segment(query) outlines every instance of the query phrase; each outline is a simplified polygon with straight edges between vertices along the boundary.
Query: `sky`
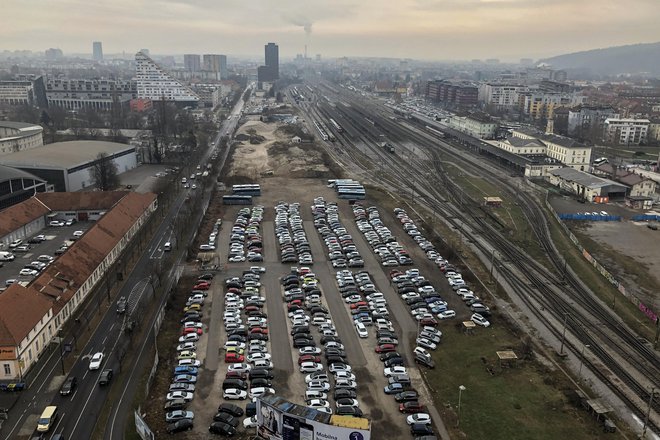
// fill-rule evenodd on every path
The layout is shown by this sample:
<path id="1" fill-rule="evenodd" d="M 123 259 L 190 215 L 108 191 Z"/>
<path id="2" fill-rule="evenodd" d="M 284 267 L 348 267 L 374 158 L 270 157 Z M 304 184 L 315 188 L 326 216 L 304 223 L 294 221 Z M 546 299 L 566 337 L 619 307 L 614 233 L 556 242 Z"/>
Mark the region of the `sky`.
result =
<path id="1" fill-rule="evenodd" d="M 506 61 L 516 61 L 522 57 L 535 59 L 583 50 L 630 44 L 660 42 L 660 0 L 311 0 L 2 0 L 2 24 L 0 28 L 0 50 L 28 49 L 40 52 L 52 46 L 61 49 L 66 53 L 91 53 L 92 41 L 102 41 L 104 53 L 133 53 L 142 48 L 148 48 L 152 54 L 212 53 L 263 58 L 263 45 L 271 41 L 279 44 L 281 60 L 303 53 L 306 44 L 310 57 L 319 54 L 326 58 L 360 56 L 407 58 L 427 60 L 462 60 L 496 58 Z"/>

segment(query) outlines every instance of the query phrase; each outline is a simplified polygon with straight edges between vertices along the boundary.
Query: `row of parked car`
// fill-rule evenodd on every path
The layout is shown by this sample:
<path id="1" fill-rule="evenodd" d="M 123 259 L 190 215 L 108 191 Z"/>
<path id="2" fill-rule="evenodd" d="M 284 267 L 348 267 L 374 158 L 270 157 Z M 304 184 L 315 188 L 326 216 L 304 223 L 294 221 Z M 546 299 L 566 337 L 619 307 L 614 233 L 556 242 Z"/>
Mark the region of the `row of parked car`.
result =
<path id="1" fill-rule="evenodd" d="M 303 222 L 300 213 L 300 207 L 299 203 L 293 203 L 279 202 L 275 207 L 276 212 L 275 223 L 275 232 L 280 248 L 280 256 L 282 263 L 297 263 L 303 265 L 313 265 L 313 259 L 310 246 L 303 226 Z"/>
<path id="2" fill-rule="evenodd" d="M 194 397 L 197 378 L 201 364 L 197 357 L 197 343 L 203 333 L 202 312 L 207 292 L 211 286 L 212 274 L 203 274 L 197 280 L 192 288 L 184 309 L 181 321 L 182 328 L 176 349 L 176 356 L 177 364 L 174 368 L 172 379 L 166 398 L 165 411 L 165 420 L 168 424 L 166 428 L 169 433 L 191 430 L 193 426 L 194 415 L 193 411 L 186 410 L 188 405 Z"/>
<path id="3" fill-rule="evenodd" d="M 314 224 L 317 230 L 324 242 L 328 250 L 328 257 L 334 268 L 359 267 L 364 267 L 364 262 L 353 240 L 353 238 L 339 220 L 338 208 L 336 203 L 332 202 L 326 203 L 323 197 L 316 197 L 311 208 L 314 219 Z"/>
<path id="4" fill-rule="evenodd" d="M 242 262 L 246 261 L 255 262 L 263 262 L 263 243 L 260 228 L 261 222 L 263 218 L 263 206 L 257 205 L 251 208 L 246 207 L 239 210 L 236 221 L 232 227 L 230 238 L 228 257 L 228 262 Z"/>
<path id="5" fill-rule="evenodd" d="M 357 381 L 347 360 L 344 349 L 328 310 L 323 304 L 319 281 L 309 267 L 301 267 L 282 277 L 283 297 L 287 305 L 287 313 L 291 323 L 291 335 L 294 348 L 298 349 L 298 363 L 300 372 L 306 374 L 305 381 L 307 388 L 305 392 L 305 402 L 308 407 L 330 414 L 348 415 L 361 417 L 363 415 L 357 399 Z M 320 344 L 322 348 L 318 347 L 312 332 L 314 326 L 320 335 Z M 329 401 L 329 395 L 335 400 L 334 410 Z M 323 355 L 327 370 L 322 359 Z"/>
<path id="6" fill-rule="evenodd" d="M 373 251 L 379 258 L 382 265 L 386 267 L 390 266 L 407 265 L 412 265 L 413 261 L 409 254 L 402 245 L 397 242 L 395 237 L 389 228 L 384 225 L 380 217 L 380 213 L 376 207 L 370 207 L 366 208 L 357 201 L 353 206 L 353 212 L 357 227 L 364 235 L 366 240 L 371 246 Z"/>
<path id="7" fill-rule="evenodd" d="M 227 333 L 227 339 L 224 346 L 224 359 L 227 364 L 227 371 L 222 386 L 224 400 L 245 400 L 250 399 L 254 402 L 257 397 L 276 393 L 272 387 L 273 367 L 268 346 L 269 336 L 268 319 L 265 310 L 265 298 L 260 296 L 261 288 L 260 277 L 266 268 L 256 266 L 244 271 L 242 276 L 225 279 L 225 303 L 223 319 Z M 214 417 L 210 432 L 227 435 L 239 425 L 238 415 L 229 416 L 221 411 Z M 256 426 L 256 418 L 254 414 L 254 405 L 245 408 L 249 417 L 243 420 L 243 426 L 247 428 Z"/>
<path id="8" fill-rule="evenodd" d="M 486 327 L 490 325 L 488 319 L 490 316 L 490 309 L 483 302 L 468 286 L 461 273 L 443 257 L 437 251 L 434 245 L 421 234 L 417 234 L 413 238 L 419 245 L 421 249 L 425 251 L 428 258 L 436 263 L 438 267 L 444 274 L 451 288 L 467 305 L 472 313 L 471 319 L 475 324 Z M 429 303 L 430 307 L 432 313 L 436 313 L 438 319 L 445 319 L 455 317 L 456 313 L 452 310 L 447 310 L 447 304 L 437 294 L 438 298 L 434 303 Z M 394 213 L 401 223 L 404 230 L 413 230 L 418 231 L 417 227 L 409 217 L 404 209 L 400 208 L 395 208 Z M 414 293 L 404 292 L 408 296 L 412 295 L 412 298 L 406 297 L 405 301 L 414 301 Z"/>

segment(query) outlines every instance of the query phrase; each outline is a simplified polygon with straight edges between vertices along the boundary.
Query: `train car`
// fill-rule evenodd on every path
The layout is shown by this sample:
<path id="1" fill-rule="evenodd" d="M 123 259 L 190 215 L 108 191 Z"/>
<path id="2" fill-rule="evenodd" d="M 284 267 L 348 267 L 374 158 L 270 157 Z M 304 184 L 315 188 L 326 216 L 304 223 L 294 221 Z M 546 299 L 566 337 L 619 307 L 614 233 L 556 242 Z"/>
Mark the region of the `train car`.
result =
<path id="1" fill-rule="evenodd" d="M 365 116 L 365 120 L 370 124 L 374 126 L 376 126 L 377 125 L 375 121 L 369 118 L 366 118 Z"/>
<path id="2" fill-rule="evenodd" d="M 363 200 L 366 198 L 366 194 L 363 192 L 356 192 L 358 193 L 352 192 L 347 192 L 338 195 L 338 198 L 348 200 Z"/>
<path id="3" fill-rule="evenodd" d="M 427 125 L 426 124 L 425 128 L 432 133 L 439 137 L 443 138 L 447 137 L 445 133 Z"/>
<path id="4" fill-rule="evenodd" d="M 330 122 L 333 127 L 338 133 L 342 133 L 344 131 L 342 127 L 332 118 L 330 118 Z"/>
<path id="5" fill-rule="evenodd" d="M 252 196 L 248 195 L 224 195 L 223 198 L 223 205 L 252 205 Z"/>

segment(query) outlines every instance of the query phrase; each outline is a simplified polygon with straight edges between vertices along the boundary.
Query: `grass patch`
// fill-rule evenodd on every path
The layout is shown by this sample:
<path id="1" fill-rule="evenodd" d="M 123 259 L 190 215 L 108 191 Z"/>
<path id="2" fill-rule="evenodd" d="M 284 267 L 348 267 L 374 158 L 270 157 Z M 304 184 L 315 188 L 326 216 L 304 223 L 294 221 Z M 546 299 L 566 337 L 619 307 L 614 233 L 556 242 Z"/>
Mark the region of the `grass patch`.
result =
<path id="1" fill-rule="evenodd" d="M 462 438 L 498 440 L 524 439 L 547 440 L 566 438 L 576 440 L 601 438 L 603 428 L 585 411 L 577 408 L 568 397 L 572 389 L 571 384 L 562 372 L 550 370 L 531 358 L 519 360 L 514 368 L 499 368 L 495 350 L 512 349 L 522 358 L 528 347 L 496 317 L 494 326 L 486 329 L 477 328 L 473 335 L 465 335 L 455 325 L 445 328 L 444 340 L 434 356 L 437 367 L 433 370 L 425 370 L 425 376 L 433 392 L 436 407 L 441 413 L 452 438 Z M 456 427 L 457 421 L 458 389 L 461 384 L 467 389 L 461 395 L 460 428 Z M 624 438 L 618 433 L 610 435 L 612 439 Z"/>

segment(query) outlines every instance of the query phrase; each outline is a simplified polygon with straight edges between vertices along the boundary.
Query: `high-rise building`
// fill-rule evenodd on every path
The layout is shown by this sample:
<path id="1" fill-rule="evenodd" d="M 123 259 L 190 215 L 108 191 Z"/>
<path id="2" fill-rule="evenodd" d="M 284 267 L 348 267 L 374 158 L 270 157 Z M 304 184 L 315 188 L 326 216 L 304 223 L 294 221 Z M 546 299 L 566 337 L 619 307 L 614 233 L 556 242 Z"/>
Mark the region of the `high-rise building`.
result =
<path id="1" fill-rule="evenodd" d="M 98 62 L 103 61 L 103 59 L 102 42 L 98 41 L 94 41 L 96 42 L 93 42 L 93 60 Z"/>
<path id="2" fill-rule="evenodd" d="M 265 47 L 265 64 L 271 71 L 273 78 L 271 79 L 279 79 L 279 49 L 277 44 L 273 43 L 268 43 Z"/>
<path id="3" fill-rule="evenodd" d="M 213 72 L 220 72 L 220 55 L 212 54 L 203 54 L 203 70 Z"/>
<path id="4" fill-rule="evenodd" d="M 220 59 L 220 69 L 221 79 L 227 79 L 228 77 L 227 59 L 226 55 L 219 55 Z"/>
<path id="5" fill-rule="evenodd" d="M 270 82 L 279 79 L 279 51 L 278 46 L 274 43 L 268 43 L 265 47 L 265 66 L 260 66 L 258 69 L 258 82 Z"/>
<path id="6" fill-rule="evenodd" d="M 45 51 L 45 58 L 48 60 L 58 60 L 63 58 L 63 53 L 61 49 L 57 48 L 50 48 Z"/>
<path id="7" fill-rule="evenodd" d="M 192 72 L 197 72 L 201 70 L 200 55 L 198 54 L 184 54 L 184 65 L 186 70 Z"/>
<path id="8" fill-rule="evenodd" d="M 148 56 L 142 52 L 138 52 L 135 57 L 136 61 L 136 68 L 137 90 L 139 99 L 148 99 L 154 101 L 172 101 L 183 104 L 192 105 L 196 105 L 199 101 L 199 96 L 187 87 L 175 79 L 163 69 Z"/>

